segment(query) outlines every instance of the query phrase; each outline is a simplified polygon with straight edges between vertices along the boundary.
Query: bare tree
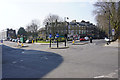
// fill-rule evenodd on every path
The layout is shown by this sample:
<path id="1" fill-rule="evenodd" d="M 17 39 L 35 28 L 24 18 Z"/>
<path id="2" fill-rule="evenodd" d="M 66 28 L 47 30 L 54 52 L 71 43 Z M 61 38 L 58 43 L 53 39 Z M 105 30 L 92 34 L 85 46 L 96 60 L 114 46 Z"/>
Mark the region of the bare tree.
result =
<path id="1" fill-rule="evenodd" d="M 43 24 L 46 25 L 48 21 L 48 23 L 50 23 L 55 22 L 57 19 L 58 22 L 63 20 L 62 19 L 62 18 L 57 15 L 53 14 L 50 14 L 44 19 Z"/>
<path id="2" fill-rule="evenodd" d="M 96 20 L 99 24 L 101 27 L 102 25 L 102 27 L 106 32 L 107 34 L 108 32 L 109 20 L 110 18 L 110 24 L 111 28 L 114 28 L 117 33 L 118 28 L 117 30 L 118 26 L 118 20 L 120 19 L 117 19 L 118 13 L 118 9 L 117 11 L 118 6 L 117 8 L 118 4 L 117 6 L 118 2 L 111 2 L 109 1 L 111 0 L 107 0 L 110 2 L 98 2 L 97 2 L 93 5 L 97 8 L 93 11 L 96 16 Z"/>
<path id="3" fill-rule="evenodd" d="M 38 29 L 40 26 L 39 21 L 35 19 L 36 20 L 32 20 L 30 24 L 26 27 L 26 32 L 27 30 L 29 37 L 31 34 L 33 38 L 36 38 L 38 34 Z"/>
<path id="4" fill-rule="evenodd" d="M 36 20 L 32 20 L 30 24 L 27 26 L 26 31 L 31 32 L 37 32 L 37 31 L 40 26 L 39 21 L 35 19 Z"/>

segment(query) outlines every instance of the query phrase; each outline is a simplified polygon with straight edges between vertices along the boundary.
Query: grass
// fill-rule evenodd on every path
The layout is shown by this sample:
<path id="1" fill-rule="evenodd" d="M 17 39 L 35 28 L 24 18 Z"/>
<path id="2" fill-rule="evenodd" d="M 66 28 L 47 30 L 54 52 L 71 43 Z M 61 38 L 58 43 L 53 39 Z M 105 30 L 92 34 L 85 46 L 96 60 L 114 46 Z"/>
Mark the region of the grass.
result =
<path id="1" fill-rule="evenodd" d="M 50 41 L 37 41 L 37 43 L 50 43 Z M 35 42 L 36 42 L 36 41 L 35 40 Z"/>

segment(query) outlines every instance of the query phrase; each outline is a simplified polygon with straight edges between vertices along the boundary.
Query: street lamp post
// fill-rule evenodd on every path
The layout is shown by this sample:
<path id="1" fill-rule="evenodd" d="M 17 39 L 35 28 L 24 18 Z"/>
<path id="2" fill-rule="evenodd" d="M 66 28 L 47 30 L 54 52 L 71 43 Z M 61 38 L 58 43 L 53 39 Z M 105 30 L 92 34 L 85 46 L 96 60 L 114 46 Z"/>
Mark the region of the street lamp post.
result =
<path id="1" fill-rule="evenodd" d="M 111 26 L 110 21 L 110 9 L 109 12 L 109 35 L 108 33 L 109 40 L 109 44 L 110 42 L 110 38 L 111 32 L 111 28 L 110 24 Z"/>
<path id="2" fill-rule="evenodd" d="M 107 11 L 104 9 L 106 14 L 106 12 L 108 12 L 109 14 L 109 23 L 108 30 L 109 28 L 108 34 L 108 38 L 109 40 L 107 44 L 111 43 L 110 42 L 111 29 L 111 28 L 110 24 L 111 26 L 110 21 L 110 17 L 111 13 L 110 13 L 110 9 Z M 104 5 L 103 7 L 105 7 Z"/>
<path id="3" fill-rule="evenodd" d="M 47 33 L 48 23 L 47 21 L 46 28 L 46 41 L 47 39 Z"/>
<path id="4" fill-rule="evenodd" d="M 65 28 L 67 30 L 66 34 L 64 35 L 65 36 L 65 47 L 66 47 L 66 40 L 68 40 L 68 25 L 70 24 L 66 21 L 66 19 L 69 19 L 68 17 L 64 17 L 64 21 L 65 21 L 65 23 L 67 22 L 67 28 Z M 66 25 L 66 24 L 65 24 Z"/>
<path id="5" fill-rule="evenodd" d="M 110 17 L 111 13 L 110 15 L 110 10 L 108 11 L 109 15 L 109 23 L 108 30 L 109 28 L 108 33 L 108 40 L 109 38 L 108 44 L 110 44 L 110 40 L 111 32 L 111 28 Z M 106 10 L 105 13 L 107 12 Z"/>
<path id="6" fill-rule="evenodd" d="M 64 22 L 66 23 L 67 22 L 67 27 L 66 30 L 67 32 L 66 33 L 68 37 L 68 30 L 69 22 L 65 21 L 67 20 L 65 19 L 70 19 L 68 17 L 64 17 Z M 67 39 L 68 39 L 68 38 L 67 37 Z"/>

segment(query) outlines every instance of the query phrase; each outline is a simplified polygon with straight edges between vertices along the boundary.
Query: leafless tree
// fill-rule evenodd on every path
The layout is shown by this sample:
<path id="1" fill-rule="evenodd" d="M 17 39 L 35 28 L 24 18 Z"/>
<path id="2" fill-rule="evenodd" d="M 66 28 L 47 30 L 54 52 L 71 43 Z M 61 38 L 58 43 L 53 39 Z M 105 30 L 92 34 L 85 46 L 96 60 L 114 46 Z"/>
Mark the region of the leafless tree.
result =
<path id="1" fill-rule="evenodd" d="M 37 32 L 37 31 L 40 26 L 39 21 L 35 19 L 34 21 L 33 19 L 29 25 L 27 25 L 26 30 L 28 32 Z"/>
<path id="2" fill-rule="evenodd" d="M 40 27 L 39 20 L 35 19 L 36 20 L 32 20 L 30 24 L 26 26 L 26 30 L 28 33 L 28 35 L 32 35 L 34 39 L 36 36 L 37 38 L 38 32 L 38 28 Z"/>
<path id="3" fill-rule="evenodd" d="M 118 6 L 118 2 L 111 2 L 109 1 L 111 0 L 107 0 L 110 2 L 98 2 L 97 1 L 94 5 L 96 9 L 92 12 L 94 13 L 96 17 L 96 20 L 99 24 L 101 28 L 102 25 L 102 27 L 106 32 L 107 33 L 108 33 L 109 19 L 110 16 L 110 24 L 111 28 L 114 28 L 117 33 L 117 30 L 119 29 L 117 29 L 119 25 L 118 26 L 119 21 L 118 16 L 119 15 L 118 12 L 119 14 L 118 8 L 119 4 Z"/>
<path id="4" fill-rule="evenodd" d="M 63 20 L 62 19 L 62 18 L 57 15 L 53 14 L 50 14 L 44 19 L 43 24 L 46 25 L 48 21 L 48 23 L 50 23 L 55 22 L 57 19 L 58 22 Z"/>

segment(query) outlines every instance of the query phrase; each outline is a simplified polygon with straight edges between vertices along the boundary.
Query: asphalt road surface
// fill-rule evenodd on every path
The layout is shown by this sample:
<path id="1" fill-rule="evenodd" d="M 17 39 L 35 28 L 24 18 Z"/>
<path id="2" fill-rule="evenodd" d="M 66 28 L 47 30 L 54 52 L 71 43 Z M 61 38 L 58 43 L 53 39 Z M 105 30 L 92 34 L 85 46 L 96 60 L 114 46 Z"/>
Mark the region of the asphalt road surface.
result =
<path id="1" fill-rule="evenodd" d="M 15 47 L 17 46 L 17 43 L 13 42 L 5 41 L 3 46 L 2 47 L 2 68 L 3 66 L 2 73 L 2 77 L 5 78 L 117 78 L 118 76 L 118 48 L 114 47 L 105 47 L 104 44 L 107 43 L 103 40 L 93 40 L 93 43 L 89 43 L 84 45 L 72 45 L 72 43 L 66 44 L 70 47 L 66 49 L 51 49 L 50 50 L 49 45 L 31 44 L 23 44 L 29 46 L 27 47 L 19 48 Z"/>

